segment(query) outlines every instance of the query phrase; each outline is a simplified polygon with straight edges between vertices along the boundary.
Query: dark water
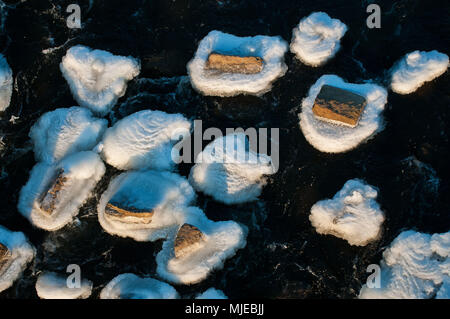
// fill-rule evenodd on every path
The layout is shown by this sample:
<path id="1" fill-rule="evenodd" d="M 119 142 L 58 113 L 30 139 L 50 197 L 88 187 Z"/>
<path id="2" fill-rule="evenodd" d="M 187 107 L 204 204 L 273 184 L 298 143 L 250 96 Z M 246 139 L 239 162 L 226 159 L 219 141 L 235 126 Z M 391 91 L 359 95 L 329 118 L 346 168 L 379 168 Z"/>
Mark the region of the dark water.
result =
<path id="1" fill-rule="evenodd" d="M 300 103 L 311 85 L 323 74 L 336 74 L 348 81 L 357 83 L 369 79 L 386 86 L 386 71 L 403 55 L 414 50 L 434 50 L 450 54 L 450 5 L 448 1 L 376 1 L 382 8 L 381 30 L 366 28 L 366 6 L 373 1 L 283 1 L 191 1 L 101 0 L 85 1 L 30 0 L 26 1 L 0 1 L 1 21 L 0 47 L 14 73 L 15 84 L 11 105 L 0 117 L 0 134 L 5 145 L 0 152 L 0 225 L 25 232 L 37 249 L 37 257 L 14 286 L 0 294 L 0 298 L 37 298 L 34 286 L 37 274 L 44 269 L 64 273 L 68 264 L 79 263 L 83 275 L 94 282 L 94 298 L 109 280 L 123 272 L 155 276 L 155 257 L 162 243 L 143 243 L 111 236 L 104 232 L 97 221 L 95 204 L 112 175 L 119 173 L 111 167 L 97 188 L 96 197 L 81 208 L 77 222 L 53 233 L 33 228 L 16 210 L 18 194 L 35 162 L 28 136 L 29 129 L 40 115 L 56 108 L 76 105 L 59 70 L 59 63 L 69 46 L 80 44 L 122 55 L 130 55 L 141 59 L 142 69 L 139 79 L 130 82 L 127 92 L 114 109 L 111 119 L 121 118 L 136 111 L 149 108 L 182 113 L 191 119 L 203 119 L 203 127 L 280 127 L 280 171 L 270 177 L 259 202 L 242 205 L 226 206 L 200 194 L 198 204 L 212 220 L 235 219 L 250 228 L 247 247 L 226 262 L 224 269 L 213 273 L 208 279 L 197 285 L 175 287 L 182 295 L 188 297 L 213 286 L 231 297 L 310 298 L 355 298 L 365 280 L 367 265 L 379 262 L 383 250 L 402 230 L 409 229 L 425 232 L 444 232 L 450 229 L 449 145 L 450 127 L 450 79 L 449 71 L 435 81 L 427 83 L 413 94 L 402 96 L 390 92 L 385 112 L 386 128 L 370 141 L 347 153 L 330 155 L 319 152 L 306 142 L 298 126 Z M 335 58 L 322 67 L 312 68 L 299 63 L 291 53 L 286 54 L 287 74 L 276 82 L 272 91 L 261 97 L 241 96 L 230 98 L 204 97 L 193 91 L 186 79 L 186 64 L 192 57 L 200 40 L 213 29 L 243 36 L 260 34 L 281 36 L 290 42 L 292 30 L 299 20 L 314 11 L 323 11 L 345 23 L 350 28 L 341 42 L 342 47 Z M 319 200 L 332 197 L 350 178 L 361 178 L 379 188 L 379 202 L 386 215 L 382 239 L 365 247 L 354 247 L 335 237 L 318 235 L 308 220 L 310 207 Z M 82 30 L 71 30 L 66 27 L 66 5 L 75 2 L 81 5 Z M 178 170 L 187 177 L 191 165 L 183 164 Z M 45 55 L 41 51 L 52 47 L 61 47 Z M 11 115 L 19 118 L 10 123 Z"/>

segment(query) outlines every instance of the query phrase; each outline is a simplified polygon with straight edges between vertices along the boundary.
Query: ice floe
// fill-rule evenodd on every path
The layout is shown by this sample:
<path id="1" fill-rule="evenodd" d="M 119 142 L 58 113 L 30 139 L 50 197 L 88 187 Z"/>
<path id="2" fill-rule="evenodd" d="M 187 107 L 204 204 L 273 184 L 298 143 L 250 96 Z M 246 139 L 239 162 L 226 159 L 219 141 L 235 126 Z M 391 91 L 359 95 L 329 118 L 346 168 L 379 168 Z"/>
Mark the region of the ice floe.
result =
<path id="1" fill-rule="evenodd" d="M 341 190 L 331 199 L 323 200 L 318 202 L 312 206 L 309 218 L 318 233 L 323 234 L 330 234 L 348 241 L 350 245 L 363 246 L 379 238 L 381 230 L 381 226 L 384 221 L 384 214 L 381 210 L 379 205 L 376 201 L 377 195 L 377 190 L 361 180 L 354 179 L 346 182 Z"/>
<path id="2" fill-rule="evenodd" d="M 99 222 L 108 233 L 124 237 L 130 237 L 138 241 L 152 241 L 167 237 L 168 233 L 183 223 L 187 205 L 195 200 L 195 192 L 185 178 L 171 172 L 147 171 L 130 171 L 119 175 L 112 180 L 107 189 L 102 195 L 97 208 Z M 108 210 L 108 204 L 116 206 L 116 209 Z M 123 214 L 119 214 L 122 209 Z"/>
<path id="3" fill-rule="evenodd" d="M 215 289 L 216 288 L 210 288 L 205 291 L 197 296 L 196 299 L 228 299 L 226 295 L 223 292 L 223 291 Z"/>
<path id="4" fill-rule="evenodd" d="M 240 94 L 245 94 L 262 95 L 270 90 L 274 81 L 285 74 L 287 67 L 284 61 L 284 55 L 287 50 L 288 46 L 284 40 L 277 36 L 270 37 L 261 35 L 250 37 L 240 37 L 218 31 L 211 31 L 200 43 L 193 59 L 188 63 L 187 68 L 190 78 L 192 86 L 205 95 L 222 96 L 234 96 Z M 262 70 L 257 73 L 251 74 L 224 72 L 218 72 L 215 70 L 210 70 L 206 68 L 208 58 L 211 53 L 216 53 L 234 56 L 249 57 L 258 57 L 262 59 L 263 65 Z"/>
<path id="5" fill-rule="evenodd" d="M 120 120 L 112 127 L 107 129 L 102 142 L 98 145 L 98 149 L 107 163 L 119 169 L 125 170 L 132 169 L 151 169 L 169 170 L 173 168 L 177 160 L 176 152 L 173 152 L 173 145 L 183 137 L 190 134 L 191 122 L 180 114 L 170 114 L 160 111 L 155 111 L 146 110 L 134 113 Z"/>
<path id="6" fill-rule="evenodd" d="M 216 139 L 205 147 L 205 149 L 196 157 L 196 163 L 192 168 L 190 173 L 189 180 L 194 188 L 211 196 L 216 200 L 228 204 L 236 204 L 256 200 L 261 193 L 263 187 L 266 183 L 265 175 L 276 173 L 270 157 L 267 155 L 257 153 L 250 149 L 247 137 L 244 133 L 234 133 Z"/>
<path id="7" fill-rule="evenodd" d="M 33 142 L 36 161 L 43 161 L 49 163 L 54 163 L 59 161 L 68 155 L 81 151 L 91 150 L 97 145 L 108 125 L 107 120 L 93 117 L 91 111 L 85 108 L 79 107 L 73 107 L 69 108 L 60 108 L 42 115 L 32 127 L 30 131 L 29 135 Z"/>
<path id="8" fill-rule="evenodd" d="M 401 233 L 383 253 L 383 259 L 381 262 L 380 287 L 369 288 L 367 284 L 363 286 L 359 294 L 359 298 L 368 299 L 414 299 L 449 298 L 450 266 L 450 232 L 430 235 L 409 230 Z"/>
<path id="9" fill-rule="evenodd" d="M 413 92 L 416 90 L 426 82 L 431 81 L 446 72 L 449 64 L 449 57 L 445 54 L 439 52 L 435 50 L 431 51 L 420 51 L 416 50 L 408 54 L 395 64 L 392 70 L 391 81 L 391 87 L 394 92 L 401 94 L 408 94 Z"/>
<path id="10" fill-rule="evenodd" d="M 246 241 L 247 229 L 233 221 L 220 221 L 216 222 L 209 220 L 199 208 L 195 207 L 189 207 L 183 224 L 178 231 L 172 233 L 163 244 L 163 247 L 156 257 L 157 265 L 157 272 L 160 277 L 171 282 L 178 284 L 192 284 L 200 282 L 208 276 L 211 271 L 222 268 L 226 259 L 234 256 L 237 250 L 245 247 Z M 180 238 L 179 234 L 181 229 L 186 226 L 189 228 L 194 228 L 196 232 L 201 232 L 202 236 L 197 242 L 193 243 L 192 238 L 187 237 L 186 233 L 182 234 L 183 242 L 180 243 Z M 189 245 L 177 256 L 176 246 L 184 246 Z"/>
<path id="11" fill-rule="evenodd" d="M 140 71 L 140 66 L 139 61 L 132 57 L 116 56 L 106 51 L 98 50 L 93 50 L 84 46 L 79 45 L 69 48 L 60 65 L 60 69 L 64 77 L 68 83 L 74 98 L 80 106 L 89 108 L 96 113 L 100 115 L 106 115 L 115 104 L 120 97 L 124 95 L 127 86 L 127 82 L 137 76 Z"/>
<path id="12" fill-rule="evenodd" d="M 53 231 L 61 228 L 71 221 L 78 213 L 79 209 L 83 204 L 91 195 L 94 188 L 105 172 L 105 167 L 98 154 L 89 151 L 72 154 L 56 164 L 49 164 L 42 162 L 36 164 L 31 171 L 29 180 L 20 192 L 18 207 L 19 212 L 37 227 L 50 231 Z"/>
<path id="13" fill-rule="evenodd" d="M 67 277 L 53 272 L 45 272 L 40 274 L 36 282 L 35 288 L 38 296 L 42 299 L 86 299 L 91 295 L 93 284 L 92 282 L 86 279 L 82 279 L 79 287 L 72 287 L 68 285 L 67 281 Z"/>
<path id="14" fill-rule="evenodd" d="M 143 278 L 131 273 L 125 273 L 117 276 L 110 281 L 102 290 L 100 294 L 100 299 L 175 299 L 179 298 L 179 294 L 173 287 L 168 284 L 149 277 Z"/>
<path id="15" fill-rule="evenodd" d="M 34 247 L 30 244 L 25 236 L 22 232 L 13 232 L 0 225 L 0 292 L 12 286 L 15 280 L 17 280 L 25 269 L 28 263 L 30 263 L 34 257 L 35 253 Z"/>
<path id="16" fill-rule="evenodd" d="M 8 107 L 10 103 L 12 92 L 13 79 L 12 76 L 12 71 L 7 62 L 4 56 L 0 53 L 0 112 L 5 111 Z"/>
<path id="17" fill-rule="evenodd" d="M 305 64 L 316 67 L 324 63 L 335 55 L 340 47 L 340 39 L 343 37 L 347 30 L 347 26 L 339 20 L 330 18 L 325 12 L 315 12 L 301 20 L 297 27 L 293 29 L 293 35 L 290 47 L 291 51 Z"/>
<path id="18" fill-rule="evenodd" d="M 307 97 L 302 100 L 302 111 L 299 115 L 301 129 L 307 141 L 317 149 L 323 152 L 338 153 L 348 151 L 356 147 L 361 143 L 369 139 L 384 128 L 382 113 L 387 102 L 387 91 L 383 88 L 375 84 L 358 84 L 348 83 L 336 75 L 322 75 L 310 89 Z M 328 85 L 347 90 L 357 94 L 365 98 L 367 102 L 356 127 L 349 127 L 326 122 L 316 117 L 312 110 L 315 100 L 323 85 Z"/>

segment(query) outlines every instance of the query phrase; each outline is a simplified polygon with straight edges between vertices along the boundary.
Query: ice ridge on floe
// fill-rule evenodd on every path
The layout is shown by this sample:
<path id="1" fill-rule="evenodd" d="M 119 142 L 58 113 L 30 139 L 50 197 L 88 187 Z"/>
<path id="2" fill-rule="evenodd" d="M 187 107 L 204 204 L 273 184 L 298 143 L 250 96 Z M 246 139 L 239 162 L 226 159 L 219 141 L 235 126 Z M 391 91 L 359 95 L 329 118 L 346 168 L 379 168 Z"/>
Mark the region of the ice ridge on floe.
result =
<path id="1" fill-rule="evenodd" d="M 37 294 L 41 299 L 86 299 L 91 295 L 93 284 L 92 282 L 86 279 L 82 279 L 80 283 L 80 287 L 69 287 L 67 283 L 67 277 L 53 272 L 42 272 L 39 276 L 36 282 L 35 286 Z"/>
<path id="2" fill-rule="evenodd" d="M 11 99 L 13 82 L 12 71 L 4 56 L 0 53 L 0 112 L 4 111 L 8 108 Z"/>

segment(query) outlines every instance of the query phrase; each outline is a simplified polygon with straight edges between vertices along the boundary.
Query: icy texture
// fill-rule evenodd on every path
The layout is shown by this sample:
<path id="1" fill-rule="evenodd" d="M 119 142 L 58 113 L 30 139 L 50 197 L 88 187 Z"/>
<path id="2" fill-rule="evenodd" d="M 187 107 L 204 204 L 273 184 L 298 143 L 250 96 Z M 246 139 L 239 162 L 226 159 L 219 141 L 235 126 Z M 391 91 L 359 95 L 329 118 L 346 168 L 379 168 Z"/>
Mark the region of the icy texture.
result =
<path id="1" fill-rule="evenodd" d="M 387 93 L 385 89 L 375 84 L 358 84 L 346 83 L 342 79 L 335 75 L 323 75 L 310 89 L 307 97 L 302 102 L 302 112 L 299 116 L 300 120 L 300 126 L 307 141 L 317 149 L 323 152 L 338 153 L 348 151 L 354 148 L 371 137 L 384 128 L 381 114 L 387 102 Z M 317 119 L 312 110 L 315 98 L 324 84 L 333 86 L 351 91 L 366 98 L 367 102 L 358 124 L 355 128 L 334 124 Z"/>
<path id="2" fill-rule="evenodd" d="M 31 262 L 35 254 L 35 250 L 33 246 L 29 244 L 25 236 L 22 232 L 14 232 L 10 231 L 4 227 L 0 225 L 0 242 L 8 248 L 11 254 L 10 260 L 0 271 L 0 292 L 10 287 L 15 280 L 19 278 L 29 262 Z"/>
<path id="3" fill-rule="evenodd" d="M 176 237 L 177 229 L 172 232 L 171 236 L 163 243 L 163 247 L 156 257 L 158 275 L 164 279 L 177 284 L 192 284 L 197 283 L 205 279 L 212 270 L 221 269 L 226 259 L 234 256 L 237 250 L 245 247 L 247 230 L 234 221 L 224 221 L 214 222 L 206 218 L 202 211 L 196 207 L 189 207 L 188 214 L 185 215 L 185 222 L 198 228 L 205 235 L 205 240 L 196 250 L 175 259 L 174 250 L 174 242 Z"/>
<path id="4" fill-rule="evenodd" d="M 383 259 L 381 262 L 381 288 L 370 288 L 364 285 L 360 292 L 359 298 L 372 299 L 379 299 L 389 298 L 402 299 L 449 298 L 450 268 L 450 232 L 430 235 L 409 230 L 403 232 L 391 243 L 390 247 L 383 252 Z"/>
<path id="5" fill-rule="evenodd" d="M 216 288 L 210 288 L 205 291 L 197 296 L 196 299 L 228 299 L 226 295 L 220 290 L 214 289 Z"/>
<path id="6" fill-rule="evenodd" d="M 339 20 L 330 18 L 325 12 L 315 12 L 310 15 L 302 19 L 297 27 L 293 29 L 293 35 L 290 47 L 291 51 L 305 64 L 316 67 L 324 63 L 335 55 L 340 47 L 340 40 L 344 35 L 347 30 L 347 26 Z"/>
<path id="7" fill-rule="evenodd" d="M 3 55 L 0 53 L 0 112 L 5 111 L 8 107 L 10 103 L 12 92 L 12 83 L 13 85 L 12 71 Z"/>
<path id="8" fill-rule="evenodd" d="M 130 237 L 138 241 L 152 241 L 163 238 L 166 238 L 169 232 L 183 222 L 187 204 L 188 205 L 195 200 L 195 193 L 186 179 L 174 173 L 168 172 L 146 171 L 139 171 L 135 172 L 127 172 L 120 175 L 113 179 L 107 189 L 102 195 L 97 208 L 99 221 L 102 226 L 108 233 L 124 237 Z M 123 221 L 113 218 L 105 214 L 105 209 L 106 205 L 111 199 L 125 206 L 148 210 L 153 209 L 154 214 L 150 223 L 140 223 L 135 220 Z"/>
<path id="9" fill-rule="evenodd" d="M 147 168 L 167 170 L 172 169 L 175 164 L 176 157 L 172 158 L 172 153 L 173 145 L 183 136 L 189 135 L 191 126 L 190 122 L 180 114 L 169 114 L 159 111 L 144 110 L 133 114 L 122 119 L 106 131 L 103 141 L 98 147 L 105 161 L 116 168 L 125 170 L 132 169 L 147 169 Z"/>
<path id="10" fill-rule="evenodd" d="M 127 82 L 138 75 L 140 71 L 140 65 L 138 61 L 131 57 L 116 56 L 106 51 L 98 50 L 93 50 L 87 47 L 79 45 L 69 48 L 60 65 L 60 69 L 64 77 L 67 81 L 69 85 L 74 98 L 81 106 L 89 108 L 93 111 L 100 115 L 106 115 L 125 92 Z"/>
<path id="11" fill-rule="evenodd" d="M 26 185 L 21 189 L 18 205 L 19 212 L 37 227 L 50 231 L 53 231 L 61 228 L 71 221 L 78 213 L 79 209 L 91 195 L 94 188 L 105 172 L 105 167 L 99 156 L 95 152 L 87 151 L 73 154 L 65 158 L 60 162 L 56 164 L 39 163 L 34 166 L 30 174 L 30 177 Z M 58 202 L 52 214 L 50 215 L 40 209 L 40 197 L 47 189 L 52 182 L 57 173 L 62 167 L 64 174 L 68 179 L 59 195 L 62 200 Z"/>
<path id="12" fill-rule="evenodd" d="M 264 154 L 259 154 L 248 148 L 248 141 L 245 134 L 241 133 L 234 133 L 226 136 L 218 138 L 206 146 L 204 150 L 197 156 L 195 166 L 192 167 L 190 174 L 189 179 L 194 188 L 211 196 L 216 200 L 228 204 L 236 204 L 256 200 L 261 193 L 263 187 L 266 183 L 266 179 L 264 175 L 273 174 L 275 171 L 270 157 Z"/>
<path id="13" fill-rule="evenodd" d="M 176 299 L 180 297 L 177 292 L 173 287 L 166 283 L 150 278 L 143 278 L 131 273 L 125 273 L 117 276 L 108 283 L 103 289 L 100 294 L 100 299 Z"/>
<path id="14" fill-rule="evenodd" d="M 38 278 L 35 285 L 38 296 L 42 299 L 84 299 L 88 298 L 91 294 L 93 284 L 90 280 L 82 279 L 79 288 L 69 288 L 67 285 L 67 278 L 70 274 L 65 275 L 67 276 L 62 275 L 52 272 L 43 272 Z"/>
<path id="15" fill-rule="evenodd" d="M 394 92 L 401 94 L 408 94 L 413 92 L 416 90 L 426 82 L 431 81 L 442 74 L 447 70 L 449 63 L 449 57 L 445 54 L 439 52 L 435 50 L 426 52 L 417 50 L 408 54 L 393 67 L 391 83 L 391 87 Z"/>
<path id="16" fill-rule="evenodd" d="M 384 215 L 376 201 L 377 194 L 377 190 L 358 179 L 354 179 L 346 182 L 342 189 L 331 199 L 320 201 L 312 206 L 309 218 L 318 233 L 323 234 L 330 234 L 348 241 L 350 245 L 364 246 L 371 241 L 378 239 L 384 219 Z"/>
<path id="17" fill-rule="evenodd" d="M 251 37 L 240 37 L 218 31 L 211 31 L 200 43 L 193 59 L 188 63 L 187 68 L 190 78 L 192 86 L 205 95 L 222 96 L 234 96 L 240 94 L 245 94 L 262 95 L 270 90 L 274 81 L 285 74 L 287 67 L 284 61 L 284 56 L 288 46 L 286 42 L 279 37 L 260 36 L 262 35 Z M 260 73 L 254 74 L 223 73 L 217 74 L 218 71 L 204 70 L 209 54 L 213 52 L 230 55 L 247 56 L 256 56 L 262 58 L 264 64 L 263 69 Z"/>
<path id="18" fill-rule="evenodd" d="M 36 160 L 51 163 L 57 162 L 68 155 L 81 151 L 91 150 L 98 143 L 106 128 L 108 123 L 106 120 L 93 117 L 91 111 L 87 109 L 79 107 L 73 107 L 69 108 L 61 108 L 44 114 L 39 119 L 32 127 L 29 134 L 34 144 L 34 151 Z"/>

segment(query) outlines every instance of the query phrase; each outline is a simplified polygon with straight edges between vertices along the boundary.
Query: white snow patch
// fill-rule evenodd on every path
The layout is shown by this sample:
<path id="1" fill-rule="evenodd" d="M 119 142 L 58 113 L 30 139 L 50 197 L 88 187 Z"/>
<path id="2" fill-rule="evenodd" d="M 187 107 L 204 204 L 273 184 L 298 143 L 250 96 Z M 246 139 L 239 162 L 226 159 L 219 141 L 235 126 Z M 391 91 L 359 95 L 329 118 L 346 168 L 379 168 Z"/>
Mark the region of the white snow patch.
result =
<path id="1" fill-rule="evenodd" d="M 374 84 L 357 84 L 347 83 L 339 77 L 335 75 L 322 75 L 310 89 L 307 97 L 302 100 L 302 111 L 299 115 L 301 129 L 307 141 L 317 149 L 322 152 L 337 153 L 348 151 L 356 147 L 361 143 L 369 139 L 384 128 L 383 121 L 381 114 L 387 102 L 387 91 L 383 88 Z M 316 97 L 324 84 L 348 90 L 364 97 L 367 102 L 357 126 L 353 128 L 334 124 L 320 120 L 313 113 L 312 109 Z"/>
<path id="2" fill-rule="evenodd" d="M 74 98 L 81 106 L 89 108 L 100 115 L 106 115 L 116 103 L 119 98 L 125 94 L 127 82 L 138 75 L 140 71 L 140 66 L 139 61 L 132 57 L 116 56 L 106 51 L 98 50 L 93 50 L 84 46 L 79 45 L 69 48 L 60 65 L 60 69 L 64 77 L 68 83 Z"/>
<path id="3" fill-rule="evenodd" d="M 60 162 L 56 164 L 38 163 L 33 167 L 27 184 L 21 189 L 19 198 L 18 207 L 19 212 L 37 227 L 50 231 L 54 231 L 63 227 L 73 219 L 78 213 L 79 209 L 92 194 L 92 191 L 105 172 L 105 167 L 99 156 L 95 152 L 87 151 L 73 154 L 65 158 Z M 52 183 L 60 168 L 64 170 L 64 174 L 68 179 L 57 197 L 61 198 L 58 201 L 52 214 L 50 215 L 41 210 L 39 201 L 42 195 Z"/>
<path id="4" fill-rule="evenodd" d="M 62 275 L 52 272 L 45 272 L 40 274 L 37 280 L 35 285 L 36 291 L 38 295 L 41 299 L 84 299 L 88 298 L 91 294 L 93 283 L 86 279 L 82 279 L 79 288 L 72 288 L 68 287 L 67 282 L 67 276 Z"/>
<path id="5" fill-rule="evenodd" d="M 211 287 L 202 293 L 197 296 L 196 299 L 228 299 L 226 295 L 223 292 L 223 291 L 215 289 L 216 288 Z"/>
<path id="6" fill-rule="evenodd" d="M 30 244 L 25 236 L 22 232 L 13 232 L 0 225 L 0 243 L 7 247 L 10 252 L 10 259 L 0 270 L 0 292 L 12 286 L 14 281 L 19 278 L 19 277 L 26 268 L 27 264 L 31 262 L 35 255 L 35 248 Z"/>
<path id="7" fill-rule="evenodd" d="M 369 299 L 412 299 L 449 298 L 450 266 L 450 232 L 430 235 L 409 230 L 401 233 L 383 253 L 383 259 L 381 262 L 381 288 L 370 288 L 366 285 L 363 285 L 358 298 Z"/>
<path id="8" fill-rule="evenodd" d="M 110 281 L 102 290 L 100 294 L 100 299 L 175 299 L 179 298 L 179 295 L 175 289 L 168 284 L 149 277 L 143 278 L 131 273 L 125 273 L 117 276 Z"/>
<path id="9" fill-rule="evenodd" d="M 125 170 L 132 169 L 149 169 L 168 170 L 172 169 L 178 159 L 175 153 L 172 155 L 173 146 L 179 139 L 190 134 L 191 124 L 182 114 L 169 114 L 159 111 L 144 110 L 130 115 L 120 120 L 112 127 L 107 129 L 102 142 L 98 145 L 98 149 L 107 163 L 119 169 Z"/>
<path id="10" fill-rule="evenodd" d="M 398 62 L 394 66 L 392 70 L 391 87 L 394 92 L 401 94 L 408 94 L 415 91 L 426 82 L 431 81 L 446 72 L 449 64 L 449 57 L 445 54 L 439 52 L 435 50 L 431 51 L 420 51 L 416 50 L 408 54 Z"/>
<path id="11" fill-rule="evenodd" d="M 5 58 L 1 53 L 0 55 L 0 112 L 5 111 L 8 107 L 10 103 L 12 93 L 13 77 L 12 71 Z"/>
<path id="12" fill-rule="evenodd" d="M 384 220 L 384 215 L 376 201 L 377 195 L 377 190 L 361 180 L 354 179 L 346 182 L 341 190 L 332 199 L 324 200 L 318 202 L 312 206 L 309 218 L 318 233 L 323 234 L 330 234 L 348 241 L 350 245 L 364 246 L 370 242 L 378 239 L 381 231 L 381 226 Z"/>
<path id="13" fill-rule="evenodd" d="M 273 37 L 260 35 L 252 37 L 240 37 L 214 30 L 209 33 L 200 43 L 193 59 L 188 63 L 187 68 L 190 78 L 192 86 L 205 95 L 222 96 L 234 96 L 240 94 L 245 94 L 262 95 L 270 90 L 274 81 L 285 74 L 287 70 L 287 66 L 284 62 L 284 55 L 288 47 L 287 43 L 280 37 L 276 36 Z M 213 52 L 223 54 L 243 56 L 254 56 L 262 58 L 264 64 L 261 72 L 254 74 L 222 73 L 218 74 L 214 71 L 204 69 L 209 56 Z"/>
<path id="14" fill-rule="evenodd" d="M 347 26 L 339 20 L 330 18 L 325 12 L 315 12 L 301 20 L 297 27 L 293 29 L 293 35 L 290 47 L 291 51 L 305 64 L 316 67 L 324 63 L 335 55 L 340 47 L 340 40 L 344 35 L 347 30 Z"/>

